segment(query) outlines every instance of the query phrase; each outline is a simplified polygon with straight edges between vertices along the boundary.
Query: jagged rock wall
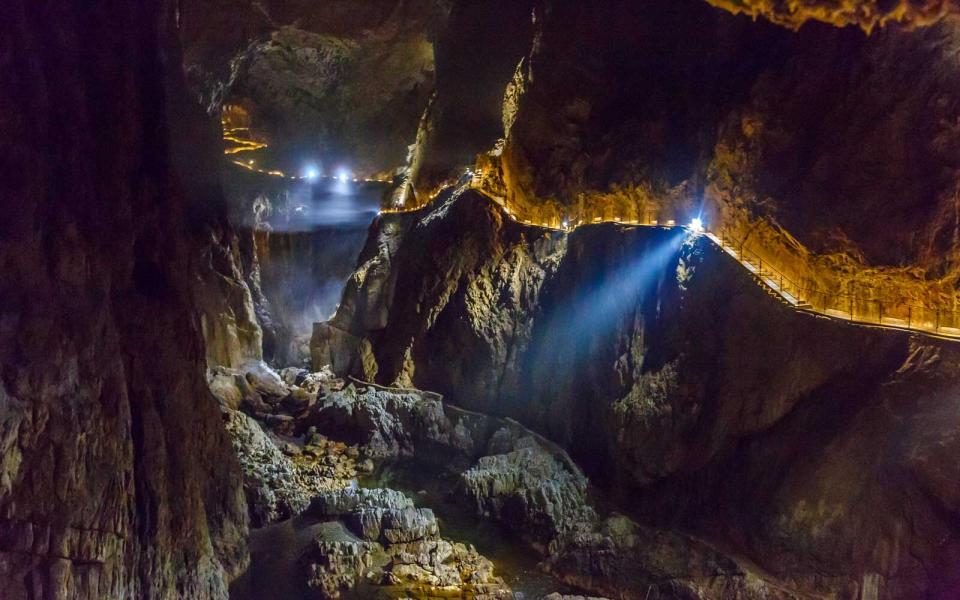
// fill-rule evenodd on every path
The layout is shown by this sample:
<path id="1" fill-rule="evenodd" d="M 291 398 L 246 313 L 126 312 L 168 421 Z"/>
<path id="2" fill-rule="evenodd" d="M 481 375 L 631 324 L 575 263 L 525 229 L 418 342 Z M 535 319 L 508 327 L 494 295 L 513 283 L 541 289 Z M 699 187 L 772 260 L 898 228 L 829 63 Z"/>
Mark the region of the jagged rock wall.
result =
<path id="1" fill-rule="evenodd" d="M 209 238 L 200 250 L 201 267 L 194 285 L 194 305 L 199 313 L 201 330 L 203 334 L 207 366 L 238 366 L 252 360 L 259 360 L 263 357 L 264 339 L 264 329 L 261 324 L 271 325 L 269 319 L 261 319 L 259 309 L 262 304 L 255 301 L 260 298 L 257 275 L 258 264 L 247 259 L 244 246 L 245 237 L 237 232 L 227 223 L 223 223 L 218 227 L 209 231 Z"/>
<path id="2" fill-rule="evenodd" d="M 340 353 L 340 367 L 386 383 L 397 381 L 444 393 L 448 400 L 470 408 L 513 417 L 562 443 L 610 490 L 648 522 L 692 531 L 757 564 L 772 582 L 806 593 L 831 593 L 851 598 L 877 590 L 880 598 L 949 597 L 960 576 L 955 567 L 957 502 L 954 494 L 956 431 L 954 379 L 960 355 L 950 344 L 894 332 L 873 330 L 794 312 L 766 295 L 741 267 L 707 241 L 684 239 L 682 231 L 598 225 L 566 235 L 518 225 L 478 193 L 467 191 L 457 199 L 424 212 L 379 219 L 336 318 L 316 330 L 314 349 L 319 360 Z M 344 342 L 354 350 L 344 361 Z"/>
<path id="3" fill-rule="evenodd" d="M 246 301 L 244 314 L 263 334 L 254 340 L 258 353 L 244 352 L 245 360 L 263 359 L 279 366 L 301 364 L 309 355 L 308 344 L 313 321 L 330 318 L 334 312 L 345 282 L 351 274 L 384 186 L 377 184 L 352 185 L 348 195 L 325 190 L 323 185 L 272 177 L 228 166 L 224 180 L 224 193 L 227 199 L 230 225 L 235 236 L 226 265 L 240 272 L 228 278 L 217 278 L 222 282 L 240 282 L 245 288 L 238 291 L 238 295 L 226 294 L 226 298 L 241 297 Z M 236 367 L 244 361 L 221 361 L 210 363 Z M 211 319 L 214 324 L 230 324 L 231 319 Z"/>
<path id="4" fill-rule="evenodd" d="M 778 0 L 706 0 L 712 4 L 735 13 L 745 13 L 755 18 L 762 16 L 785 26 L 797 28 L 809 20 L 818 20 L 839 26 L 856 25 L 870 32 L 875 26 L 883 26 L 889 23 L 902 23 L 907 25 L 920 26 L 931 24 L 949 13 L 956 13 L 958 6 L 953 0 L 872 0 L 804 0 L 800 2 L 786 2 Z"/>
<path id="5" fill-rule="evenodd" d="M 912 19 L 913 27 L 893 24 L 867 32 L 811 21 L 797 31 L 716 9 L 699 0 L 661 1 L 601 3 L 538 2 L 534 43 L 517 76 L 522 95 L 508 94 L 503 109 L 512 124 L 504 144 L 479 159 L 486 191 L 503 199 L 517 217 L 555 226 L 603 220 L 685 222 L 699 214 L 715 230 L 723 228 L 811 293 L 810 301 L 836 300 L 836 294 L 853 295 L 858 313 L 876 313 L 877 300 L 893 304 L 886 313 L 907 319 L 907 303 L 933 307 L 925 319 L 934 322 L 933 310 L 956 312 L 957 121 L 960 109 L 955 53 L 960 41 L 957 16 L 933 6 L 937 19 Z M 832 8 L 842 12 L 856 5 L 864 16 L 880 9 L 871 3 L 719 3 L 726 7 L 765 6 L 763 14 L 789 9 L 807 17 Z M 905 14 L 896 2 L 883 4 L 892 16 Z M 927 9 L 909 2 L 917 14 Z"/>
<path id="6" fill-rule="evenodd" d="M 502 135 L 501 107 L 503 92 L 520 60 L 529 49 L 533 30 L 531 18 L 533 0 L 517 0 L 507 3 L 453 2 L 448 16 L 436 34 L 436 95 L 424 114 L 408 168 L 408 177 L 414 197 L 405 198 L 405 206 L 411 206 L 426 199 L 440 186 L 458 178 L 464 167 L 473 163 L 476 155 L 491 148 Z"/>
<path id="7" fill-rule="evenodd" d="M 779 50 L 789 32 L 771 25 L 733 17 L 698 0 L 673 2 L 616 0 L 612 2 L 536 2 L 535 34 L 519 74 L 522 91 L 518 98 L 508 96 L 505 111 L 513 114 L 510 131 L 496 165 L 504 182 L 502 193 L 518 215 L 558 225 L 566 212 L 574 223 L 600 217 L 646 218 L 646 205 L 676 197 L 680 209 L 690 209 L 699 198 L 704 177 L 704 161 L 716 136 L 716 126 L 723 116 L 746 98 L 756 76 L 783 60 Z M 666 213 L 675 206 L 667 203 L 660 220 L 683 216 Z"/>
<path id="8" fill-rule="evenodd" d="M 174 34 L 175 14 L 171 3 L 16 2 L 4 6 L 0 80 L 0 156 L 0 212 L 0 392 L 0 587 L 4 598 L 227 598 L 227 583 L 246 562 L 246 517 L 237 464 L 204 379 L 204 344 L 194 302 L 204 249 L 216 224 L 214 197 L 195 195 L 210 188 L 211 178 L 200 177 L 185 185 L 195 170 L 201 174 L 218 155 L 204 132 L 210 131 L 188 106 L 179 73 L 180 59 Z"/>
<path id="9" fill-rule="evenodd" d="M 318 4 L 301 0 L 272 0 L 264 2 L 206 0 L 188 3 L 181 14 L 187 66 L 197 95 L 214 110 L 225 100 L 243 103 L 250 113 L 256 136 L 269 144 L 269 149 L 257 157 L 287 172 L 298 172 L 310 163 L 334 172 L 341 166 L 366 176 L 395 169 L 404 163 L 421 115 L 434 86 L 434 54 L 431 36 L 436 22 L 443 20 L 447 11 L 446 3 L 438 0 L 378 0 L 359 4 L 349 0 L 335 0 Z"/>

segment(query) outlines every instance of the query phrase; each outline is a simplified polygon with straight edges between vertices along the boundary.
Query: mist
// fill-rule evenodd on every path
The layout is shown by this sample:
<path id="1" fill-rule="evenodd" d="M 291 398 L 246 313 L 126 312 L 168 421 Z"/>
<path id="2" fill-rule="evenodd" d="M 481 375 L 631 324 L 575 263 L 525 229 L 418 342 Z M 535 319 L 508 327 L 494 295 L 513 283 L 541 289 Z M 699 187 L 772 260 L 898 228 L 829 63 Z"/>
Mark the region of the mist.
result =
<path id="1" fill-rule="evenodd" d="M 259 196 L 254 204 L 252 227 L 268 235 L 262 236 L 259 249 L 261 285 L 269 321 L 264 323 L 264 354 L 268 361 L 289 364 L 303 364 L 309 356 L 309 342 L 313 323 L 328 320 L 335 312 L 345 284 L 356 265 L 357 258 L 365 242 L 368 228 L 378 212 L 385 185 L 377 182 L 358 182 L 319 178 L 313 182 L 300 180 Z"/>
<path id="2" fill-rule="evenodd" d="M 377 214 L 380 206 L 380 199 L 387 186 L 378 182 L 365 182 L 343 181 L 331 178 L 319 178 L 313 182 L 302 180 L 294 183 L 287 191 L 287 199 L 279 206 L 275 206 L 266 221 L 274 232 L 314 232 L 324 228 L 335 227 L 367 227 Z"/>

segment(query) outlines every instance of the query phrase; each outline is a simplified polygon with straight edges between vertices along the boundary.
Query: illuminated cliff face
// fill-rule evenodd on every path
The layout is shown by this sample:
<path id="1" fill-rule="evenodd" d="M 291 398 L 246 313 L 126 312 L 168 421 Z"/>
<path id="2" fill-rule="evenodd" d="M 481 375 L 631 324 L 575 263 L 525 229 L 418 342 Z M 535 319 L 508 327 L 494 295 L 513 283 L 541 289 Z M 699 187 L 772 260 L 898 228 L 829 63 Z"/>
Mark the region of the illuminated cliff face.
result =
<path id="1" fill-rule="evenodd" d="M 810 19 L 838 26 L 856 25 L 869 32 L 876 27 L 895 23 L 910 26 L 923 26 L 930 25 L 949 13 L 955 13 L 959 6 L 952 0 L 804 0 L 797 2 L 778 0 L 705 0 L 711 4 L 737 14 L 745 14 L 755 18 L 762 17 L 784 26 L 798 28 Z"/>
<path id="2" fill-rule="evenodd" d="M 217 0 L 206 0 L 186 6 L 181 18 L 187 68 L 196 92 L 212 111 L 241 107 L 246 111 L 252 139 L 271 144 L 260 156 L 244 156 L 244 161 L 258 160 L 269 170 L 298 173 L 309 165 L 332 172 L 341 167 L 364 177 L 386 172 L 403 164 L 421 116 L 434 87 L 434 57 L 430 31 L 435 21 L 443 18 L 442 6 L 432 0 L 378 0 L 361 5 L 337 0 L 320 5 L 296 0 L 277 0 L 261 3 L 224 3 Z M 246 144 L 237 151 L 247 154 L 255 149 Z"/>
<path id="3" fill-rule="evenodd" d="M 559 233 L 518 224 L 480 195 L 468 190 L 458 197 L 415 214 L 391 215 L 376 221 L 335 319 L 316 327 L 313 346 L 315 362 L 385 384 L 437 390 L 453 403 L 473 410 L 511 416 L 565 446 L 599 483 L 620 494 L 624 505 L 656 523 L 687 528 L 750 560 L 781 589 L 806 597 L 857 597 L 860 589 L 877 598 L 951 598 L 960 578 L 957 568 L 957 450 L 956 377 L 960 359 L 957 343 L 857 326 L 794 312 L 769 297 L 738 264 L 703 238 L 687 238 L 682 231 L 605 224 Z"/>
<path id="4" fill-rule="evenodd" d="M 598 7 L 546 2 L 537 5 L 535 40 L 503 102 L 509 128 L 504 142 L 477 160 L 483 188 L 522 220 L 554 226 L 601 221 L 683 223 L 699 215 L 713 231 L 723 230 L 816 294 L 847 295 L 864 311 L 890 299 L 930 307 L 929 313 L 956 308 L 955 288 L 960 267 L 955 231 L 960 147 L 960 81 L 953 58 L 960 44 L 955 17 L 947 14 L 938 20 L 913 19 L 909 28 L 891 23 L 868 34 L 852 27 L 840 28 L 813 20 L 798 31 L 716 9 L 700 1 L 680 2 L 610 2 Z M 925 9 L 931 15 L 950 11 Z"/>

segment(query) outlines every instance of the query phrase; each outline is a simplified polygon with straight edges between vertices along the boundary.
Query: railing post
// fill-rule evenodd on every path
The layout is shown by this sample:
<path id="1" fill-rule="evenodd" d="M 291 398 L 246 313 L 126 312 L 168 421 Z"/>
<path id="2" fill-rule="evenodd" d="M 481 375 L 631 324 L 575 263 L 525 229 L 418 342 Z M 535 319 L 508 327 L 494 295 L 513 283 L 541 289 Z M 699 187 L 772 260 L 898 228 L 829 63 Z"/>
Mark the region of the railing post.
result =
<path id="1" fill-rule="evenodd" d="M 849 304 L 850 321 L 853 321 L 853 312 L 854 302 L 852 294 L 849 301 Z"/>
<path id="2" fill-rule="evenodd" d="M 879 313 L 879 323 L 882 324 L 883 314 L 883 306 L 882 301 L 878 300 L 877 303 L 878 303 Z"/>
<path id="3" fill-rule="evenodd" d="M 912 321 L 912 306 L 908 306 L 908 320 L 907 327 L 911 329 Z"/>
<path id="4" fill-rule="evenodd" d="M 940 322 L 940 309 L 937 309 L 936 313 L 935 328 L 935 332 L 939 332 Z"/>

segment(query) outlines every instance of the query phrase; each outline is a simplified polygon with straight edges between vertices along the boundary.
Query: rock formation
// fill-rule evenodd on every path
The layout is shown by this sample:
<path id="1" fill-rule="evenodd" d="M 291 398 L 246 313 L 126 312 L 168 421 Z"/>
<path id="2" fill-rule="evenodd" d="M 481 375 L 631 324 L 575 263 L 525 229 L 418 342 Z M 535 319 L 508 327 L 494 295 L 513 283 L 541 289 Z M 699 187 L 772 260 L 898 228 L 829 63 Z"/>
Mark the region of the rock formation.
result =
<path id="1" fill-rule="evenodd" d="M 469 190 L 423 213 L 385 217 L 378 221 L 336 318 L 316 331 L 316 356 L 355 350 L 339 367 L 389 383 L 397 379 L 442 392 L 448 400 L 472 409 L 515 417 L 565 446 L 602 485 L 646 524 L 678 526 L 745 556 L 759 566 L 767 582 L 805 593 L 844 593 L 875 588 L 892 597 L 925 593 L 940 597 L 956 583 L 950 563 L 954 545 L 931 531 L 950 531 L 955 507 L 946 469 L 954 440 L 948 420 L 941 420 L 952 398 L 948 382 L 958 357 L 949 343 L 857 327 L 796 313 L 768 297 L 736 263 L 705 240 L 669 230 L 600 225 L 562 234 L 513 223 L 489 200 Z"/>
<path id="2" fill-rule="evenodd" d="M 310 503 L 313 498 L 328 489 L 339 489 L 348 486 L 356 474 L 355 464 L 343 444 L 332 444 L 323 438 L 311 438 L 304 449 L 290 443 L 279 443 L 266 433 L 258 422 L 239 411 L 224 408 L 224 420 L 241 463 L 244 474 L 244 486 L 251 515 L 251 525 L 258 527 L 300 514 Z"/>
<path id="3" fill-rule="evenodd" d="M 336 0 L 319 5 L 301 0 L 273 0 L 262 2 L 205 0 L 186 4 L 180 16 L 188 70 L 198 95 L 215 111 L 225 100 L 245 106 L 258 137 L 268 144 L 267 154 L 259 153 L 255 156 L 287 171 L 300 171 L 308 161 L 332 172 L 341 166 L 366 176 L 402 166 L 421 115 L 434 88 L 434 52 L 430 37 L 434 23 L 444 19 L 443 3 L 432 0 L 379 0 L 362 5 L 346 0 Z"/>
<path id="4" fill-rule="evenodd" d="M 230 276 L 216 281 L 239 282 L 246 287 L 224 297 L 244 299 L 245 314 L 262 333 L 255 343 L 262 353 L 243 352 L 241 357 L 211 360 L 211 364 L 238 367 L 248 360 L 261 358 L 276 365 L 301 365 L 309 354 L 308 343 L 313 322 L 328 318 L 335 310 L 343 284 L 351 274 L 356 256 L 364 242 L 369 221 L 375 213 L 384 185 L 379 183 L 357 185 L 346 195 L 325 186 L 267 176 L 231 166 L 225 172 L 224 190 L 229 206 L 229 222 L 236 233 L 231 249 L 231 261 L 225 263 L 236 271 Z M 208 347 L 217 347 L 216 335 L 212 344 L 208 334 Z M 222 318 L 213 322 L 222 324 L 231 322 Z"/>
<path id="5" fill-rule="evenodd" d="M 0 23 L 0 274 L 0 593 L 6 598 L 228 598 L 228 584 L 247 569 L 249 524 L 261 539 L 285 527 L 311 534 L 299 569 L 317 594 L 508 597 L 509 587 L 475 548 L 444 536 L 432 510 L 391 489 L 358 489 L 353 480 L 383 460 L 442 459 L 462 505 L 513 530 L 551 573 L 588 593 L 643 599 L 728 597 L 953 598 L 960 587 L 960 510 L 956 392 L 960 350 L 946 342 L 801 314 L 770 298 L 737 263 L 706 239 L 675 228 L 627 226 L 704 218 L 798 280 L 809 294 L 849 298 L 851 310 L 892 302 L 958 327 L 960 122 L 959 23 L 953 0 L 649 0 L 473 2 L 454 0 L 210 0 L 150 3 L 12 1 Z M 303 207 L 291 175 L 307 163 L 329 172 L 339 166 L 393 183 L 390 208 L 424 209 L 376 218 L 334 318 L 313 326 L 310 371 L 302 369 L 304 323 L 316 318 L 318 273 L 341 281 L 353 265 L 353 246 L 333 252 L 330 231 L 278 229 Z M 247 157 L 223 170 L 223 133 Z M 290 283 L 307 273 L 307 293 Z M 293 366 L 276 373 L 263 359 Z"/>
<path id="6" fill-rule="evenodd" d="M 216 406 L 204 381 L 205 351 L 194 298 L 213 230 L 217 228 L 216 184 L 210 176 L 219 158 L 213 131 L 189 102 L 181 80 L 172 3 L 32 2 L 6 3 L 0 29 L 3 42 L 0 87 L 2 162 L 0 182 L 0 299 L 0 592 L 6 599 L 49 598 L 227 598 L 227 582 L 245 566 L 247 522 L 238 468 Z"/>
<path id="7" fill-rule="evenodd" d="M 874 28 L 892 23 L 920 26 L 930 25 L 949 13 L 955 13 L 959 7 L 951 0 L 930 0 L 922 1 L 900 0 L 887 1 L 875 0 L 849 0 L 838 2 L 833 1 L 807 0 L 792 3 L 775 0 L 706 0 L 712 4 L 735 13 L 744 13 L 754 17 L 762 16 L 785 26 L 797 28 L 809 20 L 816 20 L 839 26 L 856 25 L 869 32 Z"/>
<path id="8" fill-rule="evenodd" d="M 244 473 L 244 488 L 253 527 L 265 527 L 284 519 L 313 521 L 314 540 L 295 562 L 309 565 L 302 577 L 320 598 L 337 598 L 344 594 L 378 594 L 393 597 L 400 593 L 424 598 L 439 594 L 483 598 L 512 598 L 503 580 L 493 574 L 493 564 L 470 546 L 440 537 L 438 522 L 430 508 L 417 508 L 405 494 L 389 489 L 356 488 L 357 460 L 365 471 L 373 470 L 372 459 L 420 455 L 442 446 L 466 458 L 480 451 L 493 420 L 453 410 L 449 415 L 435 394 L 345 384 L 322 371 L 314 373 L 292 368 L 277 374 L 261 363 L 249 363 L 239 370 L 217 367 L 208 372 L 209 387 L 220 400 L 226 426 Z M 245 576 L 234 591 L 241 597 L 256 593 L 258 583 Z M 320 433 L 358 442 L 359 446 L 329 439 Z M 259 422 L 241 411 L 257 414 Z M 549 458 L 550 451 L 539 451 Z"/>
<path id="9" fill-rule="evenodd" d="M 473 548 L 441 538 L 437 521 L 430 509 L 416 508 L 409 498 L 392 490 L 352 488 L 326 493 L 316 498 L 310 512 L 320 518 L 333 520 L 318 536 L 308 559 L 310 563 L 310 585 L 317 589 L 321 598 L 339 598 L 342 593 L 366 582 L 370 597 L 398 597 L 427 598 L 450 595 L 482 599 L 512 598 L 513 594 L 493 572 L 493 565 Z"/>
<path id="10" fill-rule="evenodd" d="M 840 295 L 852 296 L 858 312 L 876 313 L 878 300 L 906 321 L 910 305 L 924 308 L 924 320 L 934 321 L 936 310 L 957 322 L 956 209 L 957 80 L 952 50 L 957 44 L 957 17 L 946 9 L 953 3 L 721 3 L 735 10 L 761 6 L 805 15 L 848 10 L 865 17 L 882 8 L 892 17 L 929 10 L 939 18 L 915 20 L 916 28 L 892 24 L 869 33 L 812 22 L 797 31 L 715 9 L 698 0 L 665 3 L 653 1 L 601 3 L 539 2 L 534 40 L 503 103 L 510 127 L 503 142 L 477 160 L 486 192 L 501 199 L 518 218 L 554 226 L 602 221 L 685 222 L 696 216 L 739 241 L 802 287 L 812 303 L 841 305 Z"/>
<path id="11" fill-rule="evenodd" d="M 362 456 L 441 462 L 444 468 L 459 473 L 457 486 L 446 491 L 472 505 L 479 517 L 496 521 L 524 541 L 543 558 L 540 568 L 579 588 L 620 598 L 648 597 L 717 597 L 774 598 L 785 592 L 759 578 L 752 566 L 726 556 L 697 539 L 669 530 L 641 526 L 620 513 L 601 514 L 587 488 L 587 479 L 562 449 L 516 423 L 442 405 L 435 393 L 351 385 L 318 401 L 312 413 L 301 417 L 319 431 L 359 444 Z M 314 575 L 317 585 L 331 590 L 359 585 L 358 571 L 370 568 L 376 548 L 356 541 L 349 543 L 322 543 L 319 548 L 327 557 Z M 349 489 L 317 500 L 321 507 L 333 503 L 338 515 L 360 502 Z M 371 541 L 380 538 L 381 511 L 367 519 L 356 517 L 353 527 Z M 418 528 L 419 517 L 407 519 Z M 317 513 L 316 502 L 308 514 Z"/>

